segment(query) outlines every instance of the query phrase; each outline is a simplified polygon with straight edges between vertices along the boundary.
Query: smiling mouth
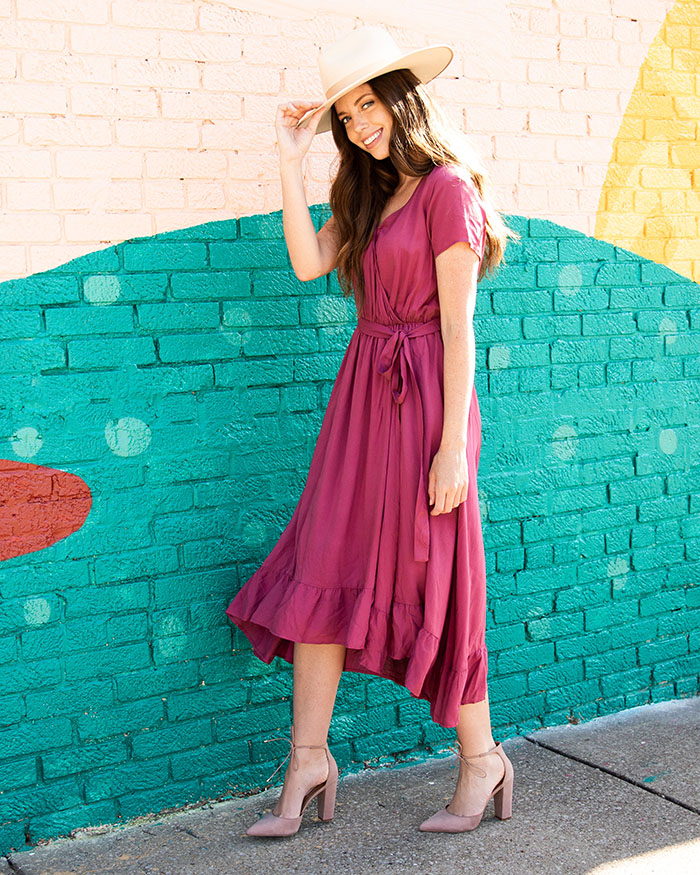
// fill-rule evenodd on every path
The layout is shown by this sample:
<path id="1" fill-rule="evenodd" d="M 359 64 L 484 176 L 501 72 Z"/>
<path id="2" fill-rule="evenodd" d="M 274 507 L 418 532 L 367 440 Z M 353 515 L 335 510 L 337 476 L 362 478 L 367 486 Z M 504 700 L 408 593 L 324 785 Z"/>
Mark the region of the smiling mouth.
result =
<path id="1" fill-rule="evenodd" d="M 362 140 L 364 145 L 369 148 L 373 146 L 379 139 L 384 128 L 381 128 L 366 140 Z"/>

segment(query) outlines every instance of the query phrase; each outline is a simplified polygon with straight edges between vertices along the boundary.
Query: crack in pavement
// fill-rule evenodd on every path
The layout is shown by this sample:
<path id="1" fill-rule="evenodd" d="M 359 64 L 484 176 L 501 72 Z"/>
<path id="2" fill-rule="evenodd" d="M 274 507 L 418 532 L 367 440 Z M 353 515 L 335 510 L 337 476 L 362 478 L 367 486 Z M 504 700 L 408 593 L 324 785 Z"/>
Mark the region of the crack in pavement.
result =
<path id="1" fill-rule="evenodd" d="M 650 785 L 630 777 L 612 769 L 559 749 L 551 745 L 527 735 L 521 737 L 537 746 L 538 746 L 556 753 L 567 758 L 578 762 L 599 770 L 644 790 L 687 810 L 697 815 L 700 815 L 700 809 L 650 786 Z"/>

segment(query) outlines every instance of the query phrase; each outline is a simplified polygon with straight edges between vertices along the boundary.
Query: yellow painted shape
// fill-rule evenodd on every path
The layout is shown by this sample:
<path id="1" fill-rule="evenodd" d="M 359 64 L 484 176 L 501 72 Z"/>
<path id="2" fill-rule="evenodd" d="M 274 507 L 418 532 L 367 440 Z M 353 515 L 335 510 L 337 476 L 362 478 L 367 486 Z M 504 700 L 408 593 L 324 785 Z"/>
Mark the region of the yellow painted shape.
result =
<path id="1" fill-rule="evenodd" d="M 700 2 L 696 0 L 676 0 L 649 49 L 612 148 L 612 156 L 601 192 L 594 236 L 666 266 L 700 283 Z"/>

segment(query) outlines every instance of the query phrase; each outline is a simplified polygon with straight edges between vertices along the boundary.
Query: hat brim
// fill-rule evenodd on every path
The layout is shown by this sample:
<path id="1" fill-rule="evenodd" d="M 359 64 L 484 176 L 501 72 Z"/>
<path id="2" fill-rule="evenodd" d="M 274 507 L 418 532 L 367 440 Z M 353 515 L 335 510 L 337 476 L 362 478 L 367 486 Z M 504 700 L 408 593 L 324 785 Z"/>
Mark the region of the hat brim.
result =
<path id="1" fill-rule="evenodd" d="M 372 72 L 370 76 L 364 75 L 337 92 L 323 104 L 307 111 L 297 124 L 295 128 L 304 128 L 308 126 L 309 118 L 323 106 L 324 110 L 315 131 L 315 134 L 331 131 L 331 116 L 333 104 L 341 97 L 361 84 L 385 73 L 404 68 L 410 68 L 423 85 L 433 79 L 446 69 L 454 56 L 454 51 L 450 46 L 441 44 L 429 46 L 406 54 Z"/>

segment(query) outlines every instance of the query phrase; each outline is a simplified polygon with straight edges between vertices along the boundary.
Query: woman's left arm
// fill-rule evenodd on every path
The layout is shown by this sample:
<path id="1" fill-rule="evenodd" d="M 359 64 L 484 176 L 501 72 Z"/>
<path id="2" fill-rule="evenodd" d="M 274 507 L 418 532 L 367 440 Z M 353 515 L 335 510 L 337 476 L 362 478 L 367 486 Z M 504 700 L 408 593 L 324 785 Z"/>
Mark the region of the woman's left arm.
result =
<path id="1" fill-rule="evenodd" d="M 459 241 L 440 253 L 435 260 L 442 335 L 444 348 L 444 410 L 441 443 L 432 461 L 428 479 L 428 489 L 432 515 L 450 512 L 467 498 L 468 476 L 466 453 L 468 417 L 474 382 L 475 366 L 475 340 L 473 326 L 473 318 L 476 300 L 479 257 L 466 241 Z"/>

